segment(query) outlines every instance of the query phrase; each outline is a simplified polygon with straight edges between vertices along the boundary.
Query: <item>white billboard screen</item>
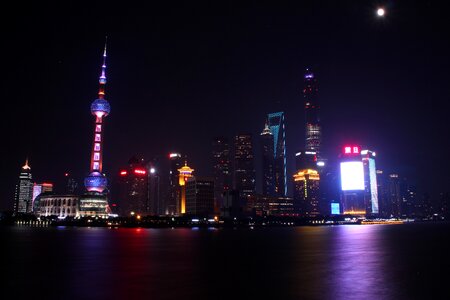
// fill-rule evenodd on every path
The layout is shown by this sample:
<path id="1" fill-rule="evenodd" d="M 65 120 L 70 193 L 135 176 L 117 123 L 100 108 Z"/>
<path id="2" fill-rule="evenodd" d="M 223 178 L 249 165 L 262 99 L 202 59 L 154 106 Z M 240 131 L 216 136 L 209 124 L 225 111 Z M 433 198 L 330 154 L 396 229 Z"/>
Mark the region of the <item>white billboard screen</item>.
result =
<path id="1" fill-rule="evenodd" d="M 341 162 L 341 187 L 343 191 L 352 190 L 364 190 L 364 174 L 363 163 L 360 161 L 353 161 L 351 162 Z"/>

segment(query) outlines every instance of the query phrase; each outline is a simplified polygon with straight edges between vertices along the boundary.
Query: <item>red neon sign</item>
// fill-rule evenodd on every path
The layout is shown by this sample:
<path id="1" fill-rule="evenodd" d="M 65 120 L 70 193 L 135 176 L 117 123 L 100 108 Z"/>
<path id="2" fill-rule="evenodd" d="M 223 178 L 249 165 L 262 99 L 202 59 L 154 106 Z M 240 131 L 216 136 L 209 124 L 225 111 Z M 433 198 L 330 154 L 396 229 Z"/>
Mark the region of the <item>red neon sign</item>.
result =
<path id="1" fill-rule="evenodd" d="M 121 170 L 120 175 L 124 176 L 127 175 L 127 171 L 122 171 Z"/>
<path id="2" fill-rule="evenodd" d="M 146 171 L 142 169 L 135 169 L 134 172 L 135 174 L 139 174 L 144 175 L 146 174 Z"/>
<path id="3" fill-rule="evenodd" d="M 350 145 L 352 146 L 345 146 L 343 149 L 343 153 L 347 155 L 354 154 L 360 154 L 360 146 Z"/>

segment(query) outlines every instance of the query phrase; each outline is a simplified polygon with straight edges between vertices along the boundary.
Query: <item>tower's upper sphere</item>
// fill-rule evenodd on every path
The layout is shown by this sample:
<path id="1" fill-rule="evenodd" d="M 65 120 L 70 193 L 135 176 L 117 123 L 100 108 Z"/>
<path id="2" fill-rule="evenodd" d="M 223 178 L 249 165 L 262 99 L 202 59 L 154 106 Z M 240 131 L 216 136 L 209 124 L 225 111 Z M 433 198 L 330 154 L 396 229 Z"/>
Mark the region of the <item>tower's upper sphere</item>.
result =
<path id="1" fill-rule="evenodd" d="M 110 104 L 104 99 L 96 99 L 91 105 L 91 112 L 93 115 L 97 115 L 99 114 L 103 116 L 107 116 L 110 112 Z"/>

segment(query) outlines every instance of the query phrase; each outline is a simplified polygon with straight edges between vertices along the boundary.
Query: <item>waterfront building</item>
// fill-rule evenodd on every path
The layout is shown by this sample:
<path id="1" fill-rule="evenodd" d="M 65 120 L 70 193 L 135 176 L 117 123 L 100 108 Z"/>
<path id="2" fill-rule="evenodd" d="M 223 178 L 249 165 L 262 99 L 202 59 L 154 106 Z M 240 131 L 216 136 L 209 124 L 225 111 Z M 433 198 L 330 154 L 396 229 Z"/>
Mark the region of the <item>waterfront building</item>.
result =
<path id="1" fill-rule="evenodd" d="M 32 211 L 32 207 L 33 185 L 32 178 L 31 169 L 28 163 L 28 159 L 27 158 L 25 164 L 26 165 L 22 166 L 18 181 L 16 185 L 15 191 L 14 212 L 15 215 L 29 213 Z"/>
<path id="2" fill-rule="evenodd" d="M 193 177 L 193 175 L 194 169 L 190 168 L 187 164 L 185 161 L 185 165 L 179 169 L 178 170 L 179 174 L 178 176 L 178 180 L 180 188 L 180 198 L 179 205 L 176 206 L 180 208 L 177 212 L 178 216 L 180 214 L 185 214 L 186 212 L 186 183 L 189 178 Z"/>
<path id="3" fill-rule="evenodd" d="M 234 155 L 234 181 L 235 189 L 239 191 L 241 197 L 246 197 L 255 194 L 255 177 L 254 156 L 252 138 L 252 134 L 239 134 L 235 136 Z"/>
<path id="4" fill-rule="evenodd" d="M 376 152 L 369 150 L 361 150 L 361 154 L 364 170 L 364 177 L 365 193 L 364 198 L 366 209 L 367 215 L 378 216 L 379 212 L 379 208 L 378 189 L 376 169 L 375 160 Z"/>
<path id="5" fill-rule="evenodd" d="M 187 178 L 185 185 L 186 193 L 186 214 L 206 217 L 211 216 L 215 213 L 214 208 L 214 178 L 202 178 L 193 176 Z"/>
<path id="6" fill-rule="evenodd" d="M 301 216 L 313 217 L 320 215 L 320 209 L 319 205 L 320 195 L 319 191 L 320 183 L 320 176 L 318 170 L 308 169 L 304 169 L 298 171 L 294 176 L 294 203 L 295 211 Z"/>
<path id="7" fill-rule="evenodd" d="M 51 217 L 49 216 L 57 217 L 61 219 L 68 217 L 74 218 L 78 218 L 84 215 L 80 215 L 79 206 L 79 196 L 75 195 L 54 195 L 50 193 L 43 193 L 36 197 L 36 202 L 40 204 L 36 208 L 35 214 L 39 217 Z"/>
<path id="8" fill-rule="evenodd" d="M 32 205 L 32 207 L 31 212 L 35 212 L 36 207 L 40 206 L 39 205 L 38 203 L 35 203 L 36 198 L 41 194 L 45 193 L 49 193 L 53 192 L 53 184 L 51 183 L 45 182 L 43 183 L 34 183 L 33 186 Z"/>
<path id="9" fill-rule="evenodd" d="M 214 207 L 215 211 L 218 212 L 221 206 L 223 199 L 223 193 L 226 191 L 231 189 L 231 172 L 230 151 L 229 142 L 226 137 L 215 137 L 212 142 L 212 162 L 213 166 L 214 186 L 215 191 L 214 196 L 215 200 Z"/>
<path id="10" fill-rule="evenodd" d="M 129 159 L 127 168 L 120 169 L 118 181 L 118 198 L 114 200 L 117 202 L 119 214 L 123 216 L 138 215 L 147 215 L 149 212 L 148 208 L 149 204 L 149 190 L 148 173 L 144 159 L 134 156 Z"/>
<path id="11" fill-rule="evenodd" d="M 344 147 L 341 155 L 340 162 L 341 195 L 342 213 L 347 214 L 354 215 L 362 217 L 366 215 L 366 205 L 364 200 L 365 192 L 364 167 L 362 160 L 360 146 L 354 145 L 349 145 Z"/>
<path id="12" fill-rule="evenodd" d="M 245 211 L 250 214 L 254 216 L 292 216 L 296 215 L 294 208 L 294 198 L 290 197 L 266 196 L 262 195 L 255 195 L 250 198 L 246 205 Z"/>
<path id="13" fill-rule="evenodd" d="M 183 166 L 182 158 L 180 153 L 173 152 L 169 154 L 170 169 L 169 172 L 169 184 L 168 191 L 166 199 L 165 210 L 165 214 L 172 215 L 178 214 L 180 210 L 180 202 L 181 192 L 179 182 L 179 174 L 178 170 Z"/>

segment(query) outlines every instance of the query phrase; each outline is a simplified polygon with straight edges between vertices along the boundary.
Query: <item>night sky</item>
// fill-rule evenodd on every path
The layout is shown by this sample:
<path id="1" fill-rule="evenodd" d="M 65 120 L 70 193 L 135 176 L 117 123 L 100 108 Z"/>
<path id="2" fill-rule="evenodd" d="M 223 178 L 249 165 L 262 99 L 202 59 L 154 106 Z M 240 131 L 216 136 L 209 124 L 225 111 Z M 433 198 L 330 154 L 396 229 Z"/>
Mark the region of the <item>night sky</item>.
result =
<path id="1" fill-rule="evenodd" d="M 239 132 L 260 133 L 267 113 L 282 110 L 286 115 L 288 175 L 292 175 L 294 152 L 304 146 L 304 112 L 301 92 L 305 68 L 311 67 L 318 79 L 324 150 L 331 157 L 337 156 L 341 146 L 348 142 L 360 144 L 377 152 L 377 167 L 388 172 L 396 172 L 418 187 L 419 192 L 429 191 L 434 195 L 447 190 L 450 180 L 448 106 L 450 91 L 450 51 L 447 12 L 437 1 L 309 1 L 303 4 L 297 1 L 282 5 L 254 1 L 250 4 L 226 2 L 196 6 L 190 2 L 182 5 L 172 2 L 165 7 L 155 5 L 110 7 L 108 3 L 84 8 L 68 6 L 26 7 L 4 12 L 5 17 L 0 19 L 2 45 L 0 49 L 2 61 L 0 98 L 2 102 L 1 132 L 2 136 L 0 210 L 12 209 L 15 183 L 27 155 L 35 181 L 53 181 L 61 186 L 64 172 L 69 172 L 80 181 L 88 173 L 94 122 L 89 106 L 97 95 L 105 35 L 108 39 L 106 98 L 111 105 L 111 113 L 105 120 L 104 172 L 111 177 L 134 154 L 145 158 L 164 157 L 173 150 L 187 155 L 189 164 L 201 176 L 211 175 L 211 139 L 220 135 L 231 138 Z M 379 19 L 375 13 L 380 3 L 387 9 L 386 17 Z"/>

